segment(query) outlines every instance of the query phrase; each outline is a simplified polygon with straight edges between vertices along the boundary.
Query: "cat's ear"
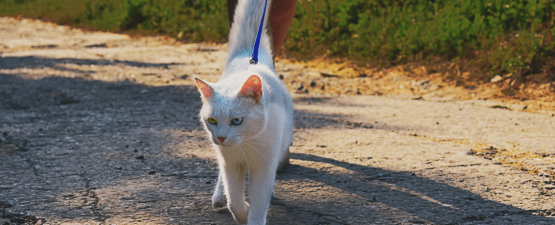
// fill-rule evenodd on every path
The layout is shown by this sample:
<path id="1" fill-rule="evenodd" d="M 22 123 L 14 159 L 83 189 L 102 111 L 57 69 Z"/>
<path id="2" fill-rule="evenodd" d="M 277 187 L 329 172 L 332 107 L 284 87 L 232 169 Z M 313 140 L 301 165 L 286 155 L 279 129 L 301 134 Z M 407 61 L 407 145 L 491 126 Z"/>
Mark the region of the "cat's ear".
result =
<path id="1" fill-rule="evenodd" d="M 258 104 L 262 95 L 262 83 L 260 78 L 256 75 L 251 75 L 247 80 L 239 92 L 239 96 L 250 98 L 252 98 Z"/>
<path id="2" fill-rule="evenodd" d="M 214 92 L 212 87 L 210 86 L 204 81 L 196 77 L 195 76 L 195 81 L 198 88 L 202 95 L 206 98 L 208 98 L 212 96 Z"/>

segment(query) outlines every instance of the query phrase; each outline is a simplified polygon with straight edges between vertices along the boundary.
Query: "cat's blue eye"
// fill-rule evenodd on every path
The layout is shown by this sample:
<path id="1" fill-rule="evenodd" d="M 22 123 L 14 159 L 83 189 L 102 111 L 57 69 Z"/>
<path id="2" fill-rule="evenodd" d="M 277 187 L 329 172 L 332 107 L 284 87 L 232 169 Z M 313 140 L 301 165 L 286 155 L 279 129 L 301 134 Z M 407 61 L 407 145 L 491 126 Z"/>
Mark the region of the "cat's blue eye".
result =
<path id="1" fill-rule="evenodd" d="M 242 123 L 243 119 L 244 118 L 235 118 L 231 120 L 231 124 L 234 125 L 240 125 Z"/>

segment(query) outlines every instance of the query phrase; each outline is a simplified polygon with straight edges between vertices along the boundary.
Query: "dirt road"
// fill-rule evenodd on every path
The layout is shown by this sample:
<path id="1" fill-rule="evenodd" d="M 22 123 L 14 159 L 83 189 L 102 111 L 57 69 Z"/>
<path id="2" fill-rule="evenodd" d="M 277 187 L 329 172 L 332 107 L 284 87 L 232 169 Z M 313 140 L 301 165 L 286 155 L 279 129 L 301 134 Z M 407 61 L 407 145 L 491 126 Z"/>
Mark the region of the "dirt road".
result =
<path id="1" fill-rule="evenodd" d="M 196 117 L 201 102 L 191 79 L 193 74 L 214 82 L 221 73 L 226 45 L 181 44 L 162 37 L 130 38 L 125 35 L 84 31 L 37 21 L 0 18 L 0 224 L 236 224 L 227 209 L 213 209 L 210 202 L 217 175 L 214 155 Z M 551 112 L 529 113 L 489 107 L 498 103 L 490 101 L 462 101 L 438 98 L 413 100 L 413 96 L 352 96 L 328 97 L 306 94 L 293 94 L 295 103 L 295 131 L 291 165 L 277 177 L 274 199 L 269 211 L 268 224 L 555 224 L 555 187 L 553 180 L 555 145 L 555 117 Z M 278 73 L 289 79 L 304 75 L 302 67 L 277 62 Z M 291 86 L 292 94 L 299 88 Z"/>

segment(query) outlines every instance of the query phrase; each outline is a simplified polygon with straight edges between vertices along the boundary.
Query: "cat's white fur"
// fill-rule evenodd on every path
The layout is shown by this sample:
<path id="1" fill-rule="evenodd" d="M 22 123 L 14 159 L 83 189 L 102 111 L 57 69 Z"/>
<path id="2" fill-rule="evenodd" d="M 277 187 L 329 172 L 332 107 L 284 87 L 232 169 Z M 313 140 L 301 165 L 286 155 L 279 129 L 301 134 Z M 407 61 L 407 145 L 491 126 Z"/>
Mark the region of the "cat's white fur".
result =
<path id="1" fill-rule="evenodd" d="M 229 36 L 228 56 L 223 74 L 217 83 L 210 83 L 197 78 L 197 85 L 208 85 L 209 93 L 204 93 L 200 86 L 203 104 L 200 114 L 201 121 L 216 151 L 220 171 L 217 185 L 212 199 L 214 208 L 224 206 L 226 202 L 235 219 L 241 223 L 256 224 L 265 224 L 267 212 L 273 192 L 275 176 L 278 165 L 288 153 L 288 148 L 292 140 L 293 118 L 293 106 L 291 98 L 285 86 L 276 75 L 274 68 L 270 38 L 266 32 L 262 32 L 258 65 L 249 64 L 264 5 L 264 0 L 240 0 L 235 11 L 234 22 L 231 28 Z M 259 101 L 251 97 L 239 94 L 246 82 L 252 75 L 256 75 L 262 83 L 262 93 Z M 248 171 L 249 177 L 249 204 L 245 200 L 245 176 Z M 239 125 L 233 125 L 229 122 L 234 118 L 243 118 L 243 122 Z M 208 118 L 212 118 L 217 121 L 217 125 L 207 122 Z M 268 18 L 271 1 L 268 0 L 266 19 Z M 227 137 L 224 141 L 220 141 L 217 137 Z"/>

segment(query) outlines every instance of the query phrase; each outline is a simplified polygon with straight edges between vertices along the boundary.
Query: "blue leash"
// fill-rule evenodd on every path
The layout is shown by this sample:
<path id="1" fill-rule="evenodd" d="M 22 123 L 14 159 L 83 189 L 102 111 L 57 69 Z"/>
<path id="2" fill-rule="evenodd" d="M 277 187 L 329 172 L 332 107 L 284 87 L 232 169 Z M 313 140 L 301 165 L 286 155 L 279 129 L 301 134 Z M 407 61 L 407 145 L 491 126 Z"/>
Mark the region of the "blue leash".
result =
<path id="1" fill-rule="evenodd" d="M 257 35 L 252 56 L 250 62 L 250 64 L 257 64 L 258 62 L 258 55 L 260 44 L 261 36 L 263 28 L 264 21 L 267 4 L 267 0 L 265 0 L 265 3 L 261 21 L 260 24 Z"/>

